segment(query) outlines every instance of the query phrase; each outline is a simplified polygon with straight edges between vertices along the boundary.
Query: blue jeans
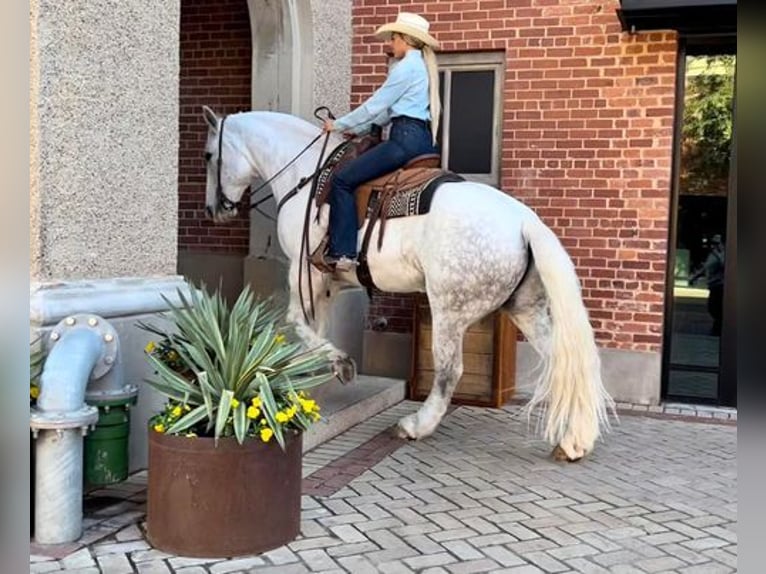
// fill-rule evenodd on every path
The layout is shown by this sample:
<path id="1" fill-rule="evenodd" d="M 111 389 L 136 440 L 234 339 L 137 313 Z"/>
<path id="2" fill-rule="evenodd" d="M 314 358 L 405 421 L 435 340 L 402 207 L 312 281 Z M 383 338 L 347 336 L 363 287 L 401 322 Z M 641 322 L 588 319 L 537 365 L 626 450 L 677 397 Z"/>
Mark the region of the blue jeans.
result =
<path id="1" fill-rule="evenodd" d="M 332 189 L 329 197 L 330 211 L 330 235 L 328 255 L 336 258 L 345 256 L 354 259 L 357 255 L 357 245 L 358 225 L 355 196 L 355 192 L 358 186 L 366 182 L 396 170 L 418 155 L 439 152 L 433 145 L 430 127 L 423 121 L 401 116 L 392 120 L 392 125 L 389 139 L 379 144 L 348 163 L 334 175 Z"/>

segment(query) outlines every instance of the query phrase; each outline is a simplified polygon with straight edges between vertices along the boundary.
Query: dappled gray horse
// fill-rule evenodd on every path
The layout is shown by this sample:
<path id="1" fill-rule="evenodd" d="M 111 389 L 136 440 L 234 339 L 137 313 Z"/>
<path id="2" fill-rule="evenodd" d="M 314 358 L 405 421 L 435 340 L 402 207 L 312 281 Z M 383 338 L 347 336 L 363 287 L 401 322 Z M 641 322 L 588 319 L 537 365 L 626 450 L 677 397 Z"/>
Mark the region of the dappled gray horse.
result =
<path id="1" fill-rule="evenodd" d="M 614 404 L 602 384 L 600 360 L 573 263 L 553 232 L 525 205 L 491 186 L 467 181 L 442 184 L 435 193 L 428 214 L 388 220 L 382 247 L 368 250 L 369 268 L 374 282 L 382 291 L 403 293 L 426 292 L 433 323 L 433 352 L 435 375 L 430 394 L 418 411 L 399 421 L 400 436 L 416 439 L 433 434 L 445 413 L 463 370 L 462 351 L 464 334 L 470 325 L 501 307 L 506 311 L 540 356 L 543 366 L 527 409 L 542 407 L 545 440 L 556 446 L 555 453 L 576 461 L 591 451 L 608 419 L 607 409 Z M 225 221 L 234 215 L 244 192 L 256 178 L 267 181 L 284 169 L 269 185 L 280 208 L 277 223 L 279 242 L 290 261 L 289 282 L 291 295 L 288 316 L 306 345 L 328 348 L 341 378 L 352 379 L 356 369 L 348 356 L 325 339 L 328 307 L 342 284 L 360 285 L 355 273 L 324 274 L 313 268 L 308 270 L 300 252 L 310 184 L 292 193 L 301 178 L 314 173 L 322 148 L 320 128 L 295 116 L 269 112 L 249 112 L 227 116 L 223 130 L 222 120 L 206 107 L 203 114 L 210 129 L 206 145 L 207 173 L 206 212 L 217 221 Z M 309 252 L 315 250 L 327 233 L 330 207 L 311 205 L 308 234 Z M 343 142 L 342 137 L 333 132 L 328 143 L 329 150 Z M 315 308 L 314 318 L 304 316 L 303 309 L 310 304 Z M 313 286 L 309 301 L 309 272 Z"/>

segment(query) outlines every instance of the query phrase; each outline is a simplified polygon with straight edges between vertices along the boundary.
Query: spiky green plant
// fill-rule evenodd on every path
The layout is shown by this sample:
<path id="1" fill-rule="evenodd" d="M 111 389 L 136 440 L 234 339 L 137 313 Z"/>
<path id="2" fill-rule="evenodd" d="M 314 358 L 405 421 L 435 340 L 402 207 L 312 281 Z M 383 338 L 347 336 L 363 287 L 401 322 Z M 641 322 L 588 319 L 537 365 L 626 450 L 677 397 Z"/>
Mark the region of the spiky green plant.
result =
<path id="1" fill-rule="evenodd" d="M 286 432 L 306 430 L 319 416 L 319 406 L 305 394 L 307 390 L 333 378 L 332 365 L 325 351 L 303 349 L 301 344 L 287 341 L 284 310 L 272 300 L 257 301 L 248 287 L 244 289 L 233 306 L 229 308 L 218 291 L 211 295 L 204 287 L 198 290 L 191 286 L 188 299 L 179 289 L 180 306 L 169 305 L 170 329 L 163 329 L 142 323 L 141 327 L 160 338 L 147 347 L 148 359 L 155 370 L 155 377 L 146 381 L 170 399 L 164 411 L 151 419 L 155 431 L 178 435 L 223 437 L 234 436 L 241 443 L 250 435 L 268 442 L 273 436 L 284 449 Z"/>

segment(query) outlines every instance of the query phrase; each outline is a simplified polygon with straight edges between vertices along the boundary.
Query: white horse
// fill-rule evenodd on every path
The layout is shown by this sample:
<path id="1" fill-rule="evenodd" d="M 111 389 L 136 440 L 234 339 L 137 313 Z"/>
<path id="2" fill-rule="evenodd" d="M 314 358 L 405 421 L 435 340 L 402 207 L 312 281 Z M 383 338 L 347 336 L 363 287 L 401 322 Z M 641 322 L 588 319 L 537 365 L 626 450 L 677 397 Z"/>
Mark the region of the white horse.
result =
<path id="1" fill-rule="evenodd" d="M 544 367 L 527 408 L 543 407 L 545 439 L 555 446 L 554 456 L 574 461 L 591 452 L 603 426 L 608 427 L 608 408 L 615 405 L 602 384 L 600 360 L 572 261 L 552 231 L 525 205 L 491 186 L 470 182 L 443 183 L 435 193 L 428 214 L 388 220 L 382 249 L 371 246 L 367 257 L 374 282 L 382 291 L 402 293 L 426 292 L 431 310 L 433 326 L 432 347 L 435 375 L 430 394 L 418 411 L 399 421 L 399 436 L 418 440 L 433 433 L 444 415 L 463 371 L 462 350 L 464 335 L 470 324 L 503 307 L 543 360 Z M 223 133 L 220 118 L 206 106 L 203 114 L 210 129 L 206 146 L 207 173 L 206 212 L 219 223 L 232 217 L 245 190 L 257 178 L 266 181 L 296 157 L 321 132 L 319 127 L 291 115 L 269 112 L 248 112 L 227 116 Z M 315 320 L 305 321 L 299 291 L 299 269 L 302 265 L 304 304 L 308 306 L 306 261 L 300 258 L 303 226 L 311 185 L 305 186 L 282 206 L 277 221 L 279 242 L 290 262 L 288 320 L 295 323 L 298 336 L 309 346 L 325 346 L 332 354 L 338 373 L 348 381 L 356 375 L 353 360 L 325 339 L 328 307 L 342 284 L 359 284 L 355 273 L 329 275 L 312 268 Z M 279 204 L 304 176 L 315 171 L 322 147 L 322 137 L 271 183 L 272 194 Z M 316 206 L 312 206 L 309 234 L 310 254 L 319 244 L 328 230 L 329 206 L 323 206 L 316 220 Z M 341 135 L 331 134 L 326 153 L 344 141 Z"/>

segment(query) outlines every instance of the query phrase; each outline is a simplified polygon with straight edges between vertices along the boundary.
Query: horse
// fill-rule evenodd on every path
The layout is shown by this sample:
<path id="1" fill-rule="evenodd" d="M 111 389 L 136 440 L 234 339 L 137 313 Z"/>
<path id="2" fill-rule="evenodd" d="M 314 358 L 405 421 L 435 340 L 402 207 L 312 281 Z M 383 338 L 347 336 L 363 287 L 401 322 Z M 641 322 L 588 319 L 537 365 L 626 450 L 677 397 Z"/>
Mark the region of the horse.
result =
<path id="1" fill-rule="evenodd" d="M 588 455 L 609 425 L 609 409 L 614 410 L 614 402 L 602 383 L 600 358 L 573 262 L 553 231 L 527 206 L 495 187 L 467 180 L 440 184 L 433 197 L 428 213 L 388 220 L 383 245 L 368 251 L 368 266 L 376 287 L 387 293 L 426 293 L 432 316 L 432 348 L 435 375 L 429 394 L 418 410 L 398 421 L 397 432 L 402 439 L 422 439 L 434 433 L 447 410 L 463 370 L 463 338 L 468 327 L 496 310 L 506 312 L 540 357 L 542 366 L 532 395 L 525 407 L 528 414 L 539 408 L 544 439 L 551 444 L 556 460 L 577 461 Z M 205 155 L 207 165 L 206 216 L 221 224 L 237 214 L 243 193 L 257 179 L 268 182 L 278 208 L 277 229 L 279 242 L 289 261 L 289 299 L 286 317 L 306 346 L 326 348 L 341 380 L 352 381 L 357 369 L 349 356 L 326 339 L 328 311 L 334 297 L 343 286 L 360 285 L 355 272 L 323 273 L 307 265 L 306 258 L 320 243 L 328 232 L 329 206 L 316 207 L 308 185 L 300 186 L 301 178 L 314 174 L 323 152 L 321 128 L 295 115 L 266 111 L 248 111 L 221 117 L 205 105 L 202 112 L 208 128 Z M 344 141 L 343 135 L 331 131 L 325 146 L 330 150 Z M 302 251 L 304 222 L 307 222 L 308 254 Z M 314 317 L 305 314 L 306 306 L 313 306 Z"/>

